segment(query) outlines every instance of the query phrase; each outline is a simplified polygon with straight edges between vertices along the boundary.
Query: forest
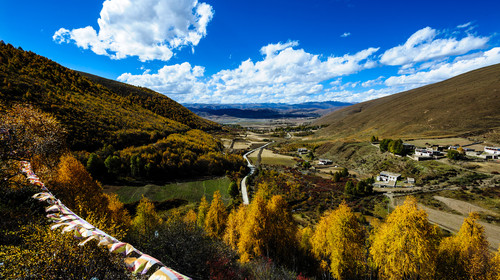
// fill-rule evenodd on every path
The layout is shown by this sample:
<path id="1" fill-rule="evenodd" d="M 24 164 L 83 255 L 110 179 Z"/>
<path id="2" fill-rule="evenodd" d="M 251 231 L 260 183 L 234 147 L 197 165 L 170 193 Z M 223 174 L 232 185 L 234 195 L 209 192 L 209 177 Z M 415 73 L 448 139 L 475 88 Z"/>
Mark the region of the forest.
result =
<path id="1" fill-rule="evenodd" d="M 25 104 L 55 117 L 65 132 L 66 145 L 88 169 L 95 178 L 109 182 L 124 177 L 141 180 L 146 177 L 161 180 L 171 180 L 191 176 L 224 175 L 226 170 L 238 171 L 244 163 L 240 155 L 222 155 L 222 144 L 208 133 L 222 129 L 220 125 L 200 118 L 181 105 L 164 95 L 145 89 L 70 70 L 48 59 L 0 41 L 0 113 L 5 114 L 8 108 L 12 108 L 20 104 Z"/>
<path id="2" fill-rule="evenodd" d="M 483 228 L 478 222 L 479 216 L 473 213 L 468 216 L 457 234 L 446 234 L 428 221 L 426 212 L 418 207 L 415 199 L 411 197 L 378 222 L 367 222 L 354 208 L 351 197 L 365 195 L 346 192 L 345 184 L 354 180 L 346 177 L 344 170 L 337 176 L 339 181 L 323 186 L 333 201 L 326 201 L 332 210 L 318 209 L 316 222 L 298 224 L 292 212 L 302 202 L 310 200 L 309 196 L 317 192 L 301 182 L 301 177 L 292 173 L 281 173 L 270 170 L 255 179 L 256 188 L 250 205 L 225 204 L 217 191 L 210 204 L 203 198 L 195 209 L 173 209 L 159 213 L 146 197 L 140 201 L 134 213 L 129 212 L 115 195 L 104 194 L 101 186 L 74 155 L 68 152 L 64 139 L 65 131 L 60 122 L 51 115 L 30 107 L 17 106 L 2 116 L 0 132 L 0 188 L 2 195 L 0 201 L 1 224 L 0 231 L 0 277 L 7 279 L 125 279 L 147 279 L 153 271 L 143 274 L 135 274 L 128 270 L 121 255 L 111 253 L 94 239 L 81 246 L 70 230 L 50 229 L 51 223 L 45 216 L 44 204 L 31 198 L 33 194 L 40 192 L 39 187 L 30 183 L 20 171 L 20 162 L 24 160 L 31 162 L 34 170 L 52 193 L 79 216 L 97 226 L 102 230 L 156 258 L 169 267 L 194 279 L 500 279 L 500 253 L 489 251 Z M 198 130 L 186 134 L 193 138 L 183 144 L 166 140 L 157 149 L 165 152 L 185 145 L 194 152 L 206 145 L 214 146 L 200 137 Z M 132 158 L 137 150 L 125 150 L 123 156 Z M 152 158 L 161 153 L 150 152 Z"/>

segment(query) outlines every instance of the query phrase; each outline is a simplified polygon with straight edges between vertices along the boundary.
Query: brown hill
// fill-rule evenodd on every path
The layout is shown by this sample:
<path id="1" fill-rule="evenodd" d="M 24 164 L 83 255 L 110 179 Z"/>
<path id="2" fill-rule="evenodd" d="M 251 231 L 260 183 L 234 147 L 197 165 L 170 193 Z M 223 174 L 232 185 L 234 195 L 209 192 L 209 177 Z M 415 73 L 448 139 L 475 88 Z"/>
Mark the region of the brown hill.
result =
<path id="1" fill-rule="evenodd" d="M 468 135 L 485 135 L 488 139 L 498 142 L 500 141 L 500 64 L 499 64 L 472 71 L 441 82 L 408 91 L 377 99 L 353 105 L 333 112 L 316 121 L 314 125 L 330 125 L 317 133 L 320 137 L 328 139 L 365 140 L 374 135 L 384 138 L 396 138 L 433 137 Z"/>

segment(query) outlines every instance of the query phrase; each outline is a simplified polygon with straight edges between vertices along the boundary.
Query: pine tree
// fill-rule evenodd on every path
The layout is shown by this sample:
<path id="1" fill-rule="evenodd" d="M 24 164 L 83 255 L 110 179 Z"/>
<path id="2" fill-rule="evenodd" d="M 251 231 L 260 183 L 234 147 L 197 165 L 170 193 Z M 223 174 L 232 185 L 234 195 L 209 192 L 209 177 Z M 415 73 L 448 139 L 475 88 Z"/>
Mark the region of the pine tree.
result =
<path id="1" fill-rule="evenodd" d="M 412 197 L 408 197 L 402 206 L 398 206 L 387 218 L 386 222 L 380 226 L 373 236 L 373 242 L 370 251 L 374 265 L 379 269 L 379 273 L 382 278 L 394 280 L 399 279 L 433 279 L 435 268 L 435 255 L 437 249 L 438 237 L 437 227 L 430 224 L 427 218 L 427 214 L 423 209 L 418 209 L 416 199 Z"/>

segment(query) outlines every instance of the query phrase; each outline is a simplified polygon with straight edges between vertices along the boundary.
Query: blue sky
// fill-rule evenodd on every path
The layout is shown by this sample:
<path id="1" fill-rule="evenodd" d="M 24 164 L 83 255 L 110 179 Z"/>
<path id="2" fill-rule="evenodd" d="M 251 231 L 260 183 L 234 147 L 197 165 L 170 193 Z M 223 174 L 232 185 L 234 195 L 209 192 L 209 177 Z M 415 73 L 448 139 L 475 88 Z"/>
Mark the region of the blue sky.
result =
<path id="1" fill-rule="evenodd" d="M 247 1 L 239 0 L 177 0 L 37 1 L 22 1 L 2 1 L 0 12 L 0 39 L 47 57 L 67 67 L 121 81 L 150 88 L 166 95 L 181 103 L 251 103 L 274 102 L 294 103 L 331 100 L 351 102 L 360 102 L 440 81 L 477 68 L 500 63 L 500 1 L 426 1 L 288 0 Z"/>

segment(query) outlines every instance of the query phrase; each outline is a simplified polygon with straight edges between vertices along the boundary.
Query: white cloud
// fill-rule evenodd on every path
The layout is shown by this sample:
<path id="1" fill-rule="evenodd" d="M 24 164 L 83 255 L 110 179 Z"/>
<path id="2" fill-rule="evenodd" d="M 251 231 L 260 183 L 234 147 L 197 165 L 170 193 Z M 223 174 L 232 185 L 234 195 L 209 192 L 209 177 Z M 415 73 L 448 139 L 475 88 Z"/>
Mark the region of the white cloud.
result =
<path id="1" fill-rule="evenodd" d="M 179 102 L 200 102 L 204 99 L 214 103 L 221 102 L 225 103 L 246 102 L 292 102 L 308 98 L 312 95 L 321 93 L 325 87 L 321 83 L 334 78 L 352 74 L 374 66 L 371 57 L 379 48 L 368 48 L 352 55 L 348 54 L 339 57 L 333 56 L 323 59 L 318 55 L 308 53 L 302 49 L 294 49 L 299 44 L 295 41 L 284 43 L 270 44 L 261 48 L 263 59 L 254 63 L 249 59 L 243 62 L 235 69 L 222 70 L 210 77 L 203 77 L 203 68 L 198 66 L 193 67 L 188 63 L 163 67 L 156 74 L 144 73 L 140 75 L 134 75 L 127 73 L 121 75 L 118 80 L 136 85 L 147 87 L 168 95 L 175 94 Z M 354 87 L 358 83 L 352 83 L 346 86 Z"/>
<path id="2" fill-rule="evenodd" d="M 472 50 L 484 48 L 489 39 L 488 37 L 476 37 L 470 34 L 461 39 L 454 38 L 436 39 L 438 33 L 436 30 L 429 27 L 422 28 L 409 37 L 405 44 L 390 49 L 384 52 L 380 59 L 380 62 L 387 65 L 406 65 L 425 61 L 464 54 Z"/>
<path id="3" fill-rule="evenodd" d="M 457 28 L 461 28 L 459 29 L 469 27 L 472 23 L 473 22 L 468 22 L 457 26 Z"/>
<path id="4" fill-rule="evenodd" d="M 241 63 L 238 68 L 230 70 L 223 70 L 212 76 L 210 84 L 214 89 L 213 93 L 226 98 L 240 98 L 245 95 L 249 101 L 258 102 L 280 101 L 285 102 L 292 102 L 300 97 L 319 93 L 324 89 L 321 83 L 336 77 L 352 74 L 374 66 L 370 58 L 379 48 L 368 48 L 352 55 L 347 54 L 339 57 L 332 56 L 323 61 L 318 55 L 308 53 L 302 49 L 294 49 L 296 42 L 289 42 L 285 44 L 271 44 L 262 48 L 261 52 L 264 56 L 263 60 L 254 63 L 250 59 Z"/>
<path id="5" fill-rule="evenodd" d="M 169 66 L 165 66 L 159 70 L 156 74 L 150 74 L 150 70 L 146 70 L 142 75 L 133 75 L 129 73 L 125 73 L 119 76 L 117 80 L 134 85 L 146 87 L 169 95 L 182 95 L 191 94 L 196 96 L 206 90 L 206 85 L 198 80 L 200 78 L 204 76 L 204 67 L 197 66 L 191 67 L 190 63 L 184 62 L 185 63 Z"/>
<path id="6" fill-rule="evenodd" d="M 472 55 L 466 55 L 461 57 L 457 57 L 453 62 L 447 63 L 442 63 L 435 65 L 428 71 L 422 71 L 407 75 L 395 76 L 390 77 L 384 82 L 388 86 L 402 86 L 407 89 L 441 81 L 458 75 L 475 69 L 495 64 L 500 62 L 500 46 L 487 51 Z"/>
<path id="7" fill-rule="evenodd" d="M 58 43 L 68 43 L 73 41 L 80 47 L 91 50 L 97 54 L 109 56 L 114 59 L 120 59 L 130 56 L 138 56 L 141 61 L 156 60 L 168 61 L 172 56 L 174 50 L 186 46 L 196 46 L 207 33 L 207 26 L 213 16 L 213 10 L 211 6 L 205 3 L 200 3 L 196 0 L 138 0 L 134 1 L 126 0 L 105 0 L 98 21 L 99 28 L 98 32 L 91 26 L 70 30 L 62 28 L 54 33 L 53 40 Z"/>
<path id="8" fill-rule="evenodd" d="M 341 35 L 339 36 L 344 38 L 349 36 L 352 34 L 350 32 L 346 32 Z"/>

